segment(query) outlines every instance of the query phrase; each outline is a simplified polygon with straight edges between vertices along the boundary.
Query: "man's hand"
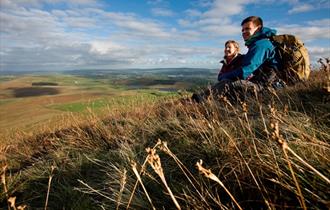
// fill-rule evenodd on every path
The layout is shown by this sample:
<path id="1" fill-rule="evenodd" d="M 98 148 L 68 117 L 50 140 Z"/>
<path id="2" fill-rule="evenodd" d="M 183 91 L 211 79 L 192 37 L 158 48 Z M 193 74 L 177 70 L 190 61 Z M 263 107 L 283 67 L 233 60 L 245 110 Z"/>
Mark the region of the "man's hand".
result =
<path id="1" fill-rule="evenodd" d="M 245 79 L 249 81 L 250 80 L 255 76 L 252 74 L 251 74 Z"/>

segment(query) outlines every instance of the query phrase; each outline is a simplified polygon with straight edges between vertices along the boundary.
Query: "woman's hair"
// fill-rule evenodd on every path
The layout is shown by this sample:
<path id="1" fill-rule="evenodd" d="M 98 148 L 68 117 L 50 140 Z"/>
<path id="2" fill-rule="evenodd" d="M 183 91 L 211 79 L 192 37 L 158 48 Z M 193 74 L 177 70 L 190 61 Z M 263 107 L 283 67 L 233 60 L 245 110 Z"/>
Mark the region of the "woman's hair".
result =
<path id="1" fill-rule="evenodd" d="M 241 52 L 240 51 L 239 43 L 234 40 L 229 40 L 225 42 L 225 47 L 227 44 L 231 44 L 230 43 L 234 45 L 234 46 L 237 50 L 237 52 Z"/>

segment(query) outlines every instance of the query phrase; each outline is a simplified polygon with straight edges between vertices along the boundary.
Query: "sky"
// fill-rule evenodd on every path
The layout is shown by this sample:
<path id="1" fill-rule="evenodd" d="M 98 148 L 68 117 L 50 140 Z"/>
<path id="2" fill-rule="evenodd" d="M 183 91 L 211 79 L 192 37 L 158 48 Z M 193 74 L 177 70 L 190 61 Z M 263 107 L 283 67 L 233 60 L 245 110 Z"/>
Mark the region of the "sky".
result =
<path id="1" fill-rule="evenodd" d="M 0 71 L 22 71 L 26 70 L 53 71 L 91 69 L 162 68 L 174 68 L 185 67 L 218 69 L 223 55 L 224 42 L 230 39 L 237 40 L 240 44 L 242 54 L 247 51 L 241 36 L 241 21 L 245 18 L 252 15 L 260 16 L 264 22 L 264 26 L 278 30 L 278 34 L 293 34 L 299 37 L 305 44 L 310 53 L 312 64 L 320 57 L 330 57 L 330 0 L 107 0 L 0 0 Z"/>

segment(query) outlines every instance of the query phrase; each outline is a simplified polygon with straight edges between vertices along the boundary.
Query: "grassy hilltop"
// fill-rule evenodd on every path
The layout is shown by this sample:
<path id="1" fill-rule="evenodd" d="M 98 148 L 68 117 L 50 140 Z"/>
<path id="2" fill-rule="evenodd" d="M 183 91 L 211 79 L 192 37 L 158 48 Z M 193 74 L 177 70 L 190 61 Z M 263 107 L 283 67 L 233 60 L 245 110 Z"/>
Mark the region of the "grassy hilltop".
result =
<path id="1" fill-rule="evenodd" d="M 330 192 L 330 118 L 329 93 L 324 91 L 324 86 L 329 82 L 325 72 L 321 70 L 313 73 L 309 81 L 276 93 L 272 92 L 256 98 L 250 98 L 243 103 L 233 103 L 224 98 L 217 100 L 211 100 L 204 104 L 181 103 L 176 94 L 141 103 L 136 103 L 128 108 L 110 108 L 101 114 L 91 111 L 81 115 L 71 115 L 64 117 L 62 122 L 49 128 L 45 127 L 37 133 L 19 132 L 8 137 L 0 145 L 0 157 L 2 168 L 2 181 L 0 199 L 0 206 L 5 210 L 11 201 L 12 206 L 26 206 L 26 209 L 111 209 L 277 209 L 324 209 L 329 208 Z M 128 84 L 130 82 L 123 77 L 116 85 Z M 63 109 L 62 104 L 58 104 L 58 109 Z M 150 80 L 149 86 L 156 85 Z M 17 202 L 12 204 L 15 197 Z"/>

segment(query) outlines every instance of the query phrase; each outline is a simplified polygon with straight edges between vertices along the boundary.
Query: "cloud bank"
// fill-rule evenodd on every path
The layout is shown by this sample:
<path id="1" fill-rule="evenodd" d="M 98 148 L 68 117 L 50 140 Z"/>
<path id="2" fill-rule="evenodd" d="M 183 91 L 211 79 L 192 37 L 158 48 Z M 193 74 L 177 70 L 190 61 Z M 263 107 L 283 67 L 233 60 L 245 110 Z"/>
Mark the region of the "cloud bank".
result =
<path id="1" fill-rule="evenodd" d="M 228 39 L 237 39 L 243 45 L 240 35 L 240 22 L 243 17 L 248 16 L 246 9 L 262 0 L 234 0 L 230 1 L 220 0 L 199 0 L 178 11 L 168 1 L 162 0 L 145 2 L 149 13 L 145 15 L 138 11 L 120 11 L 112 10 L 111 3 L 100 2 L 93 0 L 51 0 L 46 2 L 42 0 L 1 0 L 0 15 L 0 70 L 51 70 L 113 68 L 130 68 L 175 67 L 194 67 L 217 68 L 219 59 L 223 56 L 223 43 Z M 330 56 L 330 19 L 326 17 L 317 19 L 310 19 L 299 24 L 282 24 L 275 22 L 275 26 L 280 33 L 296 34 L 303 40 L 310 49 L 313 58 Z M 297 7 L 299 1 L 280 1 L 276 3 L 289 5 L 287 13 L 293 15 L 310 10 L 308 2 Z M 318 1 L 314 5 L 327 6 L 327 1 Z M 263 1 L 264 6 L 274 4 L 273 0 Z"/>

